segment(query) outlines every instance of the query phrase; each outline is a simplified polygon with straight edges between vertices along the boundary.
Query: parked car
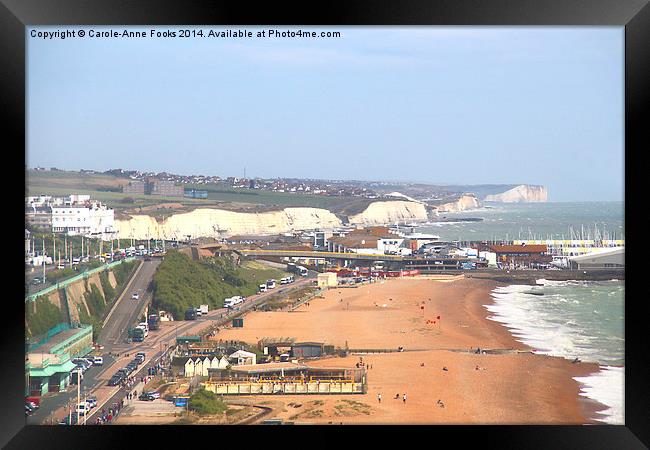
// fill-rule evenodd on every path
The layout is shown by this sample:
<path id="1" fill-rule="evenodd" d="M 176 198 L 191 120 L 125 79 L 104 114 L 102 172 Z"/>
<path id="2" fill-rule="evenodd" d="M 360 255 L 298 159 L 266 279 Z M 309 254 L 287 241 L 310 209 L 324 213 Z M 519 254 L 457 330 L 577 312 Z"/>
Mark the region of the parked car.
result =
<path id="1" fill-rule="evenodd" d="M 77 412 L 79 416 L 84 416 L 90 409 L 88 404 L 84 402 L 78 404 Z"/>
<path id="2" fill-rule="evenodd" d="M 145 353 L 146 352 L 138 352 L 136 355 L 136 357 L 141 357 L 142 359 L 142 361 L 144 361 L 146 356 Z"/>
<path id="3" fill-rule="evenodd" d="M 152 401 L 158 398 L 160 398 L 160 394 L 156 392 L 147 392 L 149 393 L 144 393 L 139 396 L 139 399 L 143 401 Z"/>
<path id="4" fill-rule="evenodd" d="M 37 285 L 42 283 L 42 281 L 39 277 L 35 277 L 32 281 L 33 286 L 34 285 Z"/>
<path id="5" fill-rule="evenodd" d="M 27 404 L 25 404 L 25 414 L 28 415 L 32 415 L 34 413 L 35 409 L 34 409 Z"/>
<path id="6" fill-rule="evenodd" d="M 139 294 L 137 293 L 133 293 L 132 295 L 132 299 L 138 300 L 139 298 Z"/>

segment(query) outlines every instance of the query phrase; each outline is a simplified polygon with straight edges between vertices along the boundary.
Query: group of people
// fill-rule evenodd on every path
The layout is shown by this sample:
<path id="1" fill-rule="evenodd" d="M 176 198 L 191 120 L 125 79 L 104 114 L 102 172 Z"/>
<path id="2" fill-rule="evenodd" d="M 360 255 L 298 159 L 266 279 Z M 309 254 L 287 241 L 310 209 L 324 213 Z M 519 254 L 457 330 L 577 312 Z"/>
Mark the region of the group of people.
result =
<path id="1" fill-rule="evenodd" d="M 95 423 L 97 425 L 101 425 L 106 423 L 110 423 L 119 413 L 124 404 L 123 400 L 119 403 L 114 403 L 112 408 L 109 408 L 108 411 L 104 408 L 102 410 L 100 416 L 96 418 Z"/>

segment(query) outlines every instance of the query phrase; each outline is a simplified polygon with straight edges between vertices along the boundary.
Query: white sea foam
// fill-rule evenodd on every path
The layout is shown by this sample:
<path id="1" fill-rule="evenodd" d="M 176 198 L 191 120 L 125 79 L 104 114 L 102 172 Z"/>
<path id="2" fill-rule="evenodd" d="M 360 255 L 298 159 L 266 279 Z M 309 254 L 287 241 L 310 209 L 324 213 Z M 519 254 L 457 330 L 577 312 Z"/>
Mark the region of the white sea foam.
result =
<path id="1" fill-rule="evenodd" d="M 534 349 L 536 353 L 562 357 L 572 360 L 578 358 L 583 361 L 589 361 L 607 364 L 620 364 L 620 358 L 610 350 L 613 342 L 617 347 L 624 339 L 599 332 L 586 322 L 589 318 L 583 315 L 590 302 L 587 296 L 579 302 L 574 298 L 567 299 L 564 295 L 556 293 L 547 294 L 542 297 L 529 294 L 530 287 L 521 284 L 495 288 L 491 293 L 495 303 L 484 306 L 491 314 L 488 318 L 505 325 L 517 340 Z M 603 370 L 592 376 L 576 378 L 582 385 L 581 394 L 607 406 L 606 410 L 599 413 L 597 420 L 609 423 L 623 423 L 623 385 L 624 367 L 603 366 Z M 549 282 L 545 280 L 536 280 L 550 287 L 581 286 L 582 282 Z M 598 315 L 593 308 L 588 308 L 592 313 Z M 585 306 L 572 306 L 584 302 Z M 591 288 L 584 291 L 591 293 Z"/>
<path id="2" fill-rule="evenodd" d="M 590 376 L 584 377 L 575 377 L 574 379 L 583 385 L 580 390 L 580 395 L 594 400 L 606 406 L 605 410 L 599 411 L 596 420 L 609 424 L 621 425 L 625 425 L 624 416 L 624 367 L 603 366 L 600 371 Z"/>

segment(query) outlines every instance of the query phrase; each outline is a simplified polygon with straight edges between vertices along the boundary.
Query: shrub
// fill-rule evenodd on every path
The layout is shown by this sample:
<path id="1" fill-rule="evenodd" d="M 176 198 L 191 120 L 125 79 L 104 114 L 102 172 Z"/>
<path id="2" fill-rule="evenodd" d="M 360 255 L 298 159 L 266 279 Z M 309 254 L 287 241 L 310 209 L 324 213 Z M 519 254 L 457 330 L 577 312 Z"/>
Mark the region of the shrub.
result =
<path id="1" fill-rule="evenodd" d="M 59 308 L 51 303 L 47 297 L 43 296 L 39 296 L 32 302 L 27 302 L 26 307 L 26 316 L 29 334 L 33 336 L 39 335 L 44 333 L 61 322 L 64 322 L 63 314 Z"/>
<path id="2" fill-rule="evenodd" d="M 209 391 L 202 389 L 197 391 L 189 398 L 188 409 L 201 415 L 208 414 L 221 414 L 228 409 L 227 406 L 220 397 Z"/>

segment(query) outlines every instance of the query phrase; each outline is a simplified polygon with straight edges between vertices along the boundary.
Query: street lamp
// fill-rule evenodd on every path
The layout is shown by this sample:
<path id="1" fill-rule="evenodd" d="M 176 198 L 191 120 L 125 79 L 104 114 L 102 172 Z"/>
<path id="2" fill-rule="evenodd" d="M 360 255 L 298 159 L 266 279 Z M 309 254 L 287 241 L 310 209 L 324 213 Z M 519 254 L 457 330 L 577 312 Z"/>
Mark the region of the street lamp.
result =
<path id="1" fill-rule="evenodd" d="M 76 406 L 77 416 L 77 425 L 80 425 L 79 414 L 80 393 L 80 384 L 81 382 L 80 375 L 81 370 L 79 368 L 77 371 L 77 402 Z"/>

